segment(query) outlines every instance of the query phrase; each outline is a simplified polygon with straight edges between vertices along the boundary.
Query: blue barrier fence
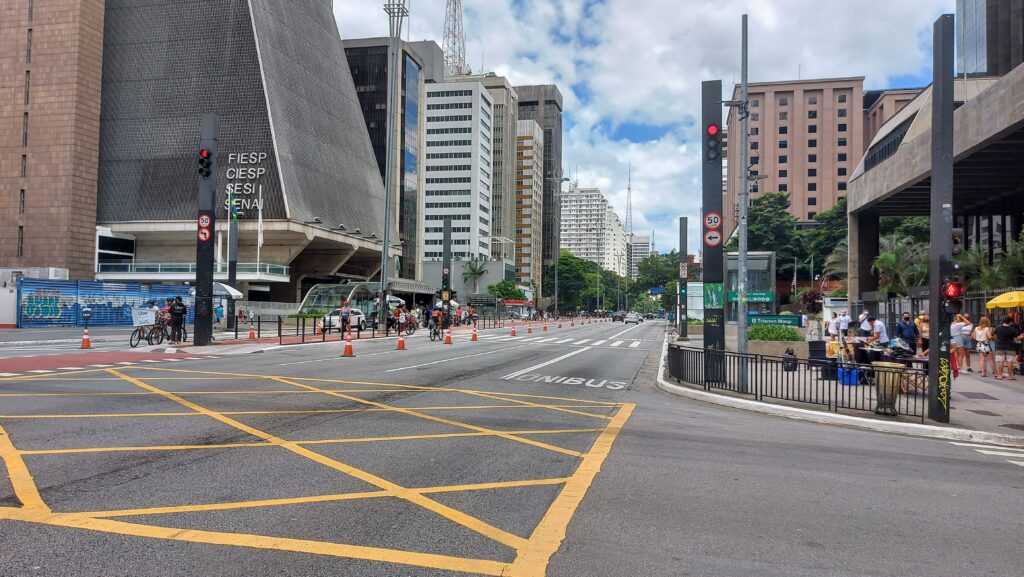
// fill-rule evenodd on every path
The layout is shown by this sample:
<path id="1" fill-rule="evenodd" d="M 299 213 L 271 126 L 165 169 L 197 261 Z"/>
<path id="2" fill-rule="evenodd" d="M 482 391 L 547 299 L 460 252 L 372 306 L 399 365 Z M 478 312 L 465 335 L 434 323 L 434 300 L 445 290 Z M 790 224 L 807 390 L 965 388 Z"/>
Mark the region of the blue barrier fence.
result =
<path id="1" fill-rule="evenodd" d="M 19 327 L 75 326 L 83 324 L 81 312 L 87 305 L 92 313 L 91 326 L 130 326 L 132 322 L 131 308 L 141 307 L 150 300 L 156 300 L 161 307 L 165 298 L 180 296 L 189 308 L 187 323 L 193 323 L 194 311 L 188 285 L 176 285 L 98 282 L 93 281 L 72 281 L 20 278 L 18 285 L 18 306 L 17 315 Z"/>

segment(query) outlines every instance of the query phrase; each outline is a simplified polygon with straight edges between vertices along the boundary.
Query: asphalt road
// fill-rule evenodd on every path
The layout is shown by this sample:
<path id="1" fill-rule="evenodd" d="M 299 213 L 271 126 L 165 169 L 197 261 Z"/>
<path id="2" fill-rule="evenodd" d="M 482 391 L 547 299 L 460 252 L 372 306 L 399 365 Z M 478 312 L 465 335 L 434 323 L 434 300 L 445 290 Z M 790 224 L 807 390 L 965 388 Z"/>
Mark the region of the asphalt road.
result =
<path id="1" fill-rule="evenodd" d="M 0 379 L 0 449 L 8 474 L 0 477 L 0 576 L 243 576 L 268 575 L 451 576 L 455 575 L 588 576 L 1015 576 L 1024 568 L 1024 467 L 1012 463 L 1015 452 L 801 423 L 692 403 L 654 389 L 665 324 L 650 322 L 638 326 L 609 323 L 527 332 L 490 331 L 473 343 L 462 333 L 452 346 L 429 342 L 421 332 L 408 340 L 409 351 L 394 351 L 394 340 L 358 342 L 355 358 L 339 358 L 339 343 L 291 348 L 247 356 Z"/>

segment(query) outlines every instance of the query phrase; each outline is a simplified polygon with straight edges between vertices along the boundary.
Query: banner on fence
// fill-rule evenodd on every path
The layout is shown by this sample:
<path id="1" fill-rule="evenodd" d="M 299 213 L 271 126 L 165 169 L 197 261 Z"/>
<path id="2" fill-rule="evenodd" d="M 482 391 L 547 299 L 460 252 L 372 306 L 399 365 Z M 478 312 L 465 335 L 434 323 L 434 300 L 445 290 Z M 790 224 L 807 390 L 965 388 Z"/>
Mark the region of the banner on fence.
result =
<path id="1" fill-rule="evenodd" d="M 748 322 L 751 325 L 782 325 L 798 327 L 800 326 L 800 317 L 792 315 L 780 315 L 776 316 L 772 315 L 749 315 Z"/>
<path id="2" fill-rule="evenodd" d="M 115 283 L 92 281 L 73 281 L 21 278 L 18 287 L 18 305 L 17 318 L 19 327 L 75 326 L 82 325 L 81 310 L 88 305 L 92 313 L 90 326 L 132 326 L 132 309 L 140 307 L 150 300 L 154 300 L 162 307 L 166 298 L 181 296 L 190 310 L 186 322 L 193 322 L 192 298 L 188 295 L 188 285 L 144 285 L 136 283 Z"/>

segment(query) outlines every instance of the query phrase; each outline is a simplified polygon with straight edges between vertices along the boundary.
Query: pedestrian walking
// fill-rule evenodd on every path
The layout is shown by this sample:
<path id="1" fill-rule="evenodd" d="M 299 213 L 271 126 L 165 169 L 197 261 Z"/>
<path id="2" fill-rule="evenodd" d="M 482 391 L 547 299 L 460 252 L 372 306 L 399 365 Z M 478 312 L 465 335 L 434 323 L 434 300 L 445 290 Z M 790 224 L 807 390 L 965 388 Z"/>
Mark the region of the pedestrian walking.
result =
<path id="1" fill-rule="evenodd" d="M 992 373 L 996 372 L 995 362 L 991 348 L 992 332 L 991 324 L 988 317 L 983 316 L 979 319 L 979 323 L 974 331 L 973 338 L 976 344 L 976 349 L 979 355 L 980 365 L 980 376 L 984 377 L 987 376 L 987 368 L 991 363 Z"/>
<path id="2" fill-rule="evenodd" d="M 840 321 L 836 312 L 832 312 L 830 318 L 826 322 L 826 329 L 831 341 L 836 341 L 840 330 Z"/>

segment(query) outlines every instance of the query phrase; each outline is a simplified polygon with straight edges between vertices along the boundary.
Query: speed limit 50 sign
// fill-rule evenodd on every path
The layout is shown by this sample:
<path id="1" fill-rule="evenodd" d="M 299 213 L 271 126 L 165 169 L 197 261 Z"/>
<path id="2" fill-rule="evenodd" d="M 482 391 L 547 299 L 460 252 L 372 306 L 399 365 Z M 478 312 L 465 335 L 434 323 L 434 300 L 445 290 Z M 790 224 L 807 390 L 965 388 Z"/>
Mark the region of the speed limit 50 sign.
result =
<path id="1" fill-rule="evenodd" d="M 704 225 L 706 229 L 715 230 L 721 228 L 723 222 L 721 214 L 717 212 L 710 212 L 705 215 L 704 220 Z"/>

